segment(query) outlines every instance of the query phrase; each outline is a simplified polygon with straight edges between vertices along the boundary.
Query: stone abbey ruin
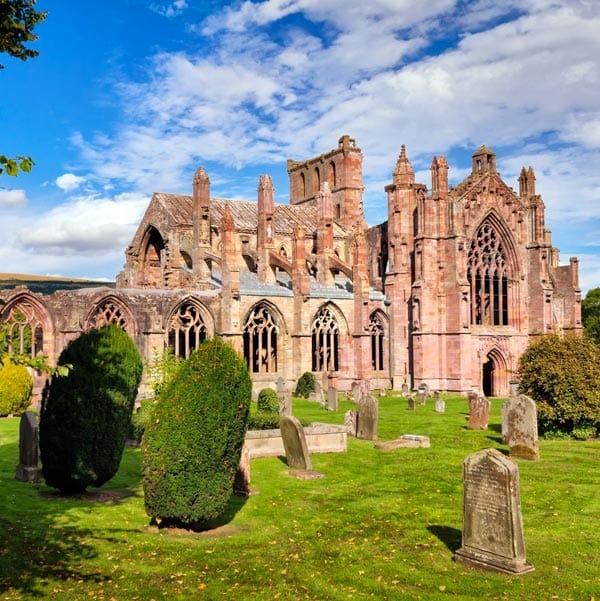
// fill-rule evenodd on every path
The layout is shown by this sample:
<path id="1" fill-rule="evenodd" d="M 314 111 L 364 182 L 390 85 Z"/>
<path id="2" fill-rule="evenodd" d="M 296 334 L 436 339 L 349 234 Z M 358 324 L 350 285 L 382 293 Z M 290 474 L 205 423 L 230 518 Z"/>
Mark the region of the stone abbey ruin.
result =
<path id="1" fill-rule="evenodd" d="M 132 336 L 147 361 L 170 346 L 177 355 L 187 356 L 204 338 L 218 336 L 230 342 L 245 357 L 253 377 L 255 391 L 274 384 L 280 376 L 292 386 L 304 371 L 333 374 L 340 390 L 349 390 L 354 380 L 369 379 L 373 388 L 416 388 L 423 383 L 435 390 L 464 393 L 475 389 L 490 397 L 508 395 L 511 376 L 531 338 L 547 332 L 582 331 L 577 258 L 562 267 L 545 223 L 544 203 L 536 191 L 533 168 L 521 169 L 517 193 L 500 178 L 494 152 L 483 145 L 473 155 L 471 173 L 453 189 L 448 182 L 449 165 L 444 156 L 432 158 L 430 187 L 417 182 L 403 145 L 390 184 L 386 186 L 388 217 L 384 223 L 368 227 L 363 212 L 362 152 L 353 139 L 343 135 L 335 149 L 304 161 L 288 161 L 289 204 L 275 204 L 272 180 L 266 174 L 259 178 L 256 203 L 211 197 L 209 176 L 202 167 L 195 172 L 190 195 L 155 193 L 126 253 L 125 269 L 117 276 L 116 288 L 98 287 L 39 294 L 22 287 L 0 292 L 4 304 L 0 318 L 12 325 L 14 350 L 46 355 L 54 363 L 66 343 L 87 329 L 115 321 Z"/>

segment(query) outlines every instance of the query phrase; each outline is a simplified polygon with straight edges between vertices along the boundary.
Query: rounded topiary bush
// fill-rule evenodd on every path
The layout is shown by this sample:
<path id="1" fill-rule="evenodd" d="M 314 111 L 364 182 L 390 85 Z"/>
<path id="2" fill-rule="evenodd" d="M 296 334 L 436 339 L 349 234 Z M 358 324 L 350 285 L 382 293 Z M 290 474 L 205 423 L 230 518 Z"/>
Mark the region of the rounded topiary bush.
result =
<path id="1" fill-rule="evenodd" d="M 519 390 L 536 401 L 539 426 L 541 433 L 561 432 L 570 434 L 575 432 L 579 437 L 583 431 L 590 433 L 600 428 L 600 347 L 588 338 L 572 335 L 561 337 L 554 335 L 547 335 L 529 346 L 521 357 L 519 364 Z"/>
<path id="2" fill-rule="evenodd" d="M 29 406 L 32 395 L 33 381 L 31 376 L 24 366 L 12 363 L 7 356 L 0 364 L 0 416 L 6 416 L 12 414 L 20 414 Z"/>
<path id="3" fill-rule="evenodd" d="M 147 425 L 142 441 L 143 484 L 146 512 L 160 524 L 199 528 L 204 527 L 223 512 L 233 492 L 233 483 L 246 433 L 251 395 L 252 384 L 246 363 L 231 346 L 216 338 L 203 342 L 182 365 L 173 379 L 158 396 L 151 423 Z"/>
<path id="4" fill-rule="evenodd" d="M 259 393 L 257 400 L 257 411 L 264 413 L 279 413 L 279 398 L 275 390 L 271 388 L 263 388 Z"/>
<path id="5" fill-rule="evenodd" d="M 82 492 L 90 485 L 100 486 L 114 476 L 118 470 L 124 448 L 143 367 L 140 355 L 135 344 L 128 334 L 115 324 L 90 330 L 68 344 L 59 357 L 58 365 L 71 365 L 67 376 L 54 377 L 44 391 L 40 415 L 39 436 L 42 472 L 47 484 L 67 494 Z"/>
<path id="6" fill-rule="evenodd" d="M 311 372 L 306 372 L 302 374 L 297 383 L 296 389 L 293 396 L 299 397 L 308 398 L 311 393 L 315 391 L 315 375 Z"/>

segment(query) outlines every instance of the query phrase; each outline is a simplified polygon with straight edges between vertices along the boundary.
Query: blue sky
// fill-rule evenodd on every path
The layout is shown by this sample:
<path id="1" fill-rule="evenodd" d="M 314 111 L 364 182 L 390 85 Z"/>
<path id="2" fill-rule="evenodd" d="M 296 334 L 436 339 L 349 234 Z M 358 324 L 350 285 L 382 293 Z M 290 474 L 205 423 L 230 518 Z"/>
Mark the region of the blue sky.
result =
<path id="1" fill-rule="evenodd" d="M 386 220 L 384 185 L 390 182 L 401 144 L 405 144 L 419 182 L 429 185 L 432 155 L 447 155 L 451 181 L 457 183 L 469 172 L 472 152 L 483 143 L 496 150 L 498 167 L 505 181 L 516 190 L 520 167 L 532 165 L 546 208 L 546 222 L 563 263 L 578 255 L 582 290 L 600 286 L 600 2 L 585 0 L 277 0 L 230 2 L 203 0 L 38 0 L 37 10 L 48 10 L 48 19 L 37 28 L 39 57 L 23 62 L 0 54 L 0 153 L 31 155 L 37 163 L 32 173 L 15 178 L 0 175 L 0 271 L 113 279 L 124 263 L 124 253 L 153 191 L 190 193 L 193 173 L 200 164 L 208 170 L 213 197 L 255 199 L 259 174 L 268 173 L 274 178 L 277 202 L 288 202 L 287 159 L 301 160 L 336 147 L 338 138 L 346 133 L 356 139 L 364 154 L 365 212 L 370 225 Z"/>

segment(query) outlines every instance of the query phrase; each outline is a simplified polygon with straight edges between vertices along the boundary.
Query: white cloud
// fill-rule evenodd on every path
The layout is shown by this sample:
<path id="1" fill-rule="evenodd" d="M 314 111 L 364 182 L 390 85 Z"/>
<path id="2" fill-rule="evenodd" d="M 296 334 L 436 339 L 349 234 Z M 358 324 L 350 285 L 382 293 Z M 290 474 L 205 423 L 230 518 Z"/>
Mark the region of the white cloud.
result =
<path id="1" fill-rule="evenodd" d="M 130 241 L 149 201 L 148 197 L 132 194 L 120 194 L 113 199 L 100 197 L 84 196 L 73 199 L 69 202 L 58 206 L 29 223 L 17 232 L 16 245 L 28 251 L 48 255 L 68 255 L 75 253 L 82 255 L 95 255 L 105 253 L 121 253 Z"/>
<path id="2" fill-rule="evenodd" d="M 20 189 L 10 189 L 0 188 L 0 207 L 15 207 L 24 205 L 27 201 L 26 194 L 24 190 Z"/>
<path id="3" fill-rule="evenodd" d="M 86 177 L 78 176 L 72 173 L 65 173 L 57 178 L 55 182 L 57 186 L 66 192 L 71 192 L 77 189 L 80 185 L 86 181 Z"/>
<path id="4" fill-rule="evenodd" d="M 154 12 L 163 16 L 170 18 L 180 15 L 188 7 L 187 0 L 176 0 L 168 3 L 152 3 L 149 8 Z"/>

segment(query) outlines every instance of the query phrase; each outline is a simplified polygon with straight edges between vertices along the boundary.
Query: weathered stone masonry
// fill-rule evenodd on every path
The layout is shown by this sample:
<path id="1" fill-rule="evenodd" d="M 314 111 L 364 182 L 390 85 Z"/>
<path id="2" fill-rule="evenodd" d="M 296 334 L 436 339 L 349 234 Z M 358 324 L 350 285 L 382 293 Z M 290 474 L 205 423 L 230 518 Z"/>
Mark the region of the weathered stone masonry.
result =
<path id="1" fill-rule="evenodd" d="M 368 228 L 363 213 L 362 153 L 352 138 L 343 136 L 334 150 L 302 162 L 288 161 L 290 204 L 276 204 L 270 176 L 259 178 L 256 203 L 211 197 L 209 175 L 200 167 L 194 177 L 191 196 L 155 193 L 128 249 L 116 289 L 96 288 L 42 295 L 20 288 L 0 293 L 6 303 L 1 316 L 21 332 L 20 345 L 30 353 L 43 352 L 54 362 L 65 344 L 86 329 L 115 321 L 129 332 L 148 361 L 168 345 L 184 357 L 205 338 L 217 335 L 231 342 L 247 359 L 257 390 L 274 384 L 280 375 L 292 386 L 304 371 L 334 372 L 340 389 L 350 389 L 353 380 L 369 378 L 374 388 L 428 385 L 430 389 L 461 392 L 477 389 L 487 395 L 508 395 L 511 375 L 531 338 L 549 332 L 581 331 L 577 259 L 562 267 L 545 224 L 544 203 L 536 191 L 532 167 L 521 171 L 518 194 L 505 184 L 496 169 L 496 155 L 484 145 L 473 154 L 472 173 L 452 190 L 448 183 L 449 165 L 444 157 L 433 157 L 431 189 L 417 182 L 403 146 L 386 191 L 389 217 L 385 223 Z"/>

